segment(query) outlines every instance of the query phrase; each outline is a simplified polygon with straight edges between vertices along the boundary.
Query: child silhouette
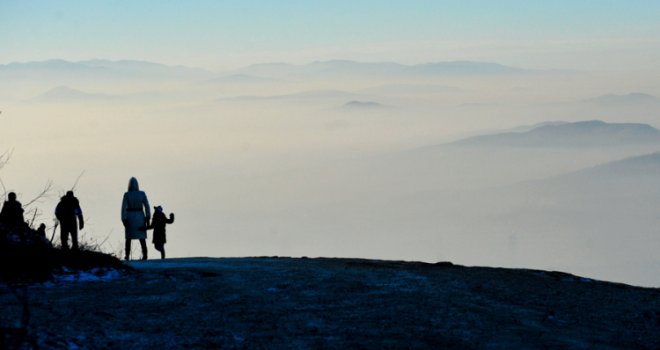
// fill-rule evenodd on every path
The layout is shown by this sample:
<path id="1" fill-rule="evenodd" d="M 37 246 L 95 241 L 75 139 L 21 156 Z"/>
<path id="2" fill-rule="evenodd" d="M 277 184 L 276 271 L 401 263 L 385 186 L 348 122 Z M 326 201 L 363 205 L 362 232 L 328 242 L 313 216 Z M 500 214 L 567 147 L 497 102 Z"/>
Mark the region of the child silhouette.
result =
<path id="1" fill-rule="evenodd" d="M 174 214 L 170 212 L 169 220 L 164 213 L 162 206 L 154 207 L 155 211 L 152 218 L 151 228 L 154 230 L 153 237 L 152 241 L 155 247 L 161 254 L 161 259 L 165 259 L 165 251 L 164 246 L 166 242 L 166 224 L 172 224 L 174 221 Z"/>

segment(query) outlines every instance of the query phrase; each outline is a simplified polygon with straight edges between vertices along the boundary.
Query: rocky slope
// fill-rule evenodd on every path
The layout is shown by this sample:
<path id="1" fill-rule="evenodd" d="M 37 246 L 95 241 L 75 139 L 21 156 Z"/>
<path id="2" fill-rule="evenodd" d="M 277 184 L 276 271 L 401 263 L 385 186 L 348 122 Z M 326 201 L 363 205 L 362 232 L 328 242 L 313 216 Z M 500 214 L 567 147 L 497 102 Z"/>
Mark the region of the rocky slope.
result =
<path id="1" fill-rule="evenodd" d="M 350 259 L 236 258 L 189 258 L 132 262 L 134 272 L 118 274 L 82 274 L 63 276 L 49 282 L 25 286 L 30 316 L 23 348 L 99 349 L 264 348 L 302 349 L 323 348 L 339 349 L 356 348 L 380 349 L 385 348 L 499 348 L 503 349 L 522 348 L 660 348 L 660 290 L 597 281 L 557 272 L 458 266 L 449 263 L 427 264 L 423 263 Z M 3 284 L 0 288 L 0 322 L 6 343 L 15 338 L 23 307 Z"/>

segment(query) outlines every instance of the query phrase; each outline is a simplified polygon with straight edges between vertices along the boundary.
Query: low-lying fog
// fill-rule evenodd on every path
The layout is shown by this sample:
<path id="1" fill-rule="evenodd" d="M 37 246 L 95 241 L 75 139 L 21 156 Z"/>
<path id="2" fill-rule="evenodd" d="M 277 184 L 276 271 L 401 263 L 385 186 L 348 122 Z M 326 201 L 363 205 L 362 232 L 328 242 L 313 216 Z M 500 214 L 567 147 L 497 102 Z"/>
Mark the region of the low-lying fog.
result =
<path id="1" fill-rule="evenodd" d="M 176 214 L 176 222 L 168 227 L 167 256 L 332 256 L 433 261 L 446 260 L 460 264 L 549 269 L 645 286 L 660 286 L 660 155 L 660 136 L 650 127 L 660 127 L 660 87 L 657 73 L 619 76 L 612 73 L 520 70 L 488 65 L 441 66 L 407 68 L 329 61 L 302 66 L 264 65 L 223 73 L 163 66 L 130 66 L 100 61 L 93 64 L 52 62 L 0 66 L 0 150 L 14 152 L 0 173 L 6 191 L 16 191 L 24 204 L 34 197 L 49 179 L 56 185 L 50 195 L 27 209 L 38 209 L 35 223 L 46 222 L 51 235 L 56 201 L 81 176 L 75 188 L 87 221 L 82 237 L 120 255 L 123 244 L 123 230 L 119 216 L 121 199 L 131 176 L 137 177 L 152 203 Z M 508 133 L 485 141 L 477 135 Z"/>

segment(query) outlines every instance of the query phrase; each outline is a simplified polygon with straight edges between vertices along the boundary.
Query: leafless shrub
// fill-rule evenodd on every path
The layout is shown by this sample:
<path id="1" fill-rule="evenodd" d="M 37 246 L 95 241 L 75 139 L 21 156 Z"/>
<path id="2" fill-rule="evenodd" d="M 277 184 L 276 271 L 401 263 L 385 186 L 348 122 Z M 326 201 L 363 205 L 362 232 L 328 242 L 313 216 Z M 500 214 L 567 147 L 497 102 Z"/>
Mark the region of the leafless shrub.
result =
<path id="1" fill-rule="evenodd" d="M 48 180 L 39 193 L 33 198 L 24 204 L 23 207 L 26 208 L 30 207 L 31 205 L 39 202 L 43 200 L 49 198 L 53 188 L 53 184 L 52 180 Z"/>
<path id="2" fill-rule="evenodd" d="M 13 149 L 0 154 L 0 169 L 2 169 L 9 161 L 13 152 Z M 3 198 L 5 198 L 7 194 L 7 190 L 5 185 L 0 176 L 0 185 L 2 188 L 3 194 Z"/>

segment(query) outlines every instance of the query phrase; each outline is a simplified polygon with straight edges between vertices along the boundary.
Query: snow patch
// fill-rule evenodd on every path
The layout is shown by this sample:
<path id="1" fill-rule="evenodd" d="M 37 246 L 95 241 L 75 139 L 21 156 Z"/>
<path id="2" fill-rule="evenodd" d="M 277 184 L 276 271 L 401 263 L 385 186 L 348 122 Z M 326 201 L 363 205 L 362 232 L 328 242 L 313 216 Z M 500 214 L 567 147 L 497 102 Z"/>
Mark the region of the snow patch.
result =
<path id="1" fill-rule="evenodd" d="M 89 282 L 105 282 L 119 279 L 123 277 L 122 273 L 115 269 L 95 268 L 88 271 L 71 271 L 63 267 L 61 274 L 55 274 L 54 279 L 55 283 L 50 282 L 44 283 L 44 287 L 51 287 L 58 282 L 68 283 Z"/>

